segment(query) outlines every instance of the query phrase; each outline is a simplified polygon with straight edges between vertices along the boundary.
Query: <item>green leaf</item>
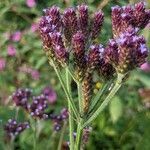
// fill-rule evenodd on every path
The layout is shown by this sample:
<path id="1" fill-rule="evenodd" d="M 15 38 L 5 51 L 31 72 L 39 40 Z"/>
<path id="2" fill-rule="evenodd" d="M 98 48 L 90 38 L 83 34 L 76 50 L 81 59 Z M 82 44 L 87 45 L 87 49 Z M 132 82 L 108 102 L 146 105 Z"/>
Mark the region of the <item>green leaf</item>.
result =
<path id="1" fill-rule="evenodd" d="M 112 121 L 115 123 L 121 116 L 122 114 L 122 107 L 123 107 L 120 98 L 119 100 L 119 96 L 118 98 L 117 96 L 113 98 L 110 104 L 109 109 Z"/>

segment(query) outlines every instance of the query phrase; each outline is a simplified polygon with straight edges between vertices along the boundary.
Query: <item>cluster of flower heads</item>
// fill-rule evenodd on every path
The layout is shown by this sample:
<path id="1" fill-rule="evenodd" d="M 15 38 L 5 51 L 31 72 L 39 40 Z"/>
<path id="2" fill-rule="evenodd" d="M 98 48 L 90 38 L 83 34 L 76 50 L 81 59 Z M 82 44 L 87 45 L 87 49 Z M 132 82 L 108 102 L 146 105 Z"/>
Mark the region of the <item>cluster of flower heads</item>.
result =
<path id="1" fill-rule="evenodd" d="M 146 45 L 146 41 L 143 36 L 138 36 L 138 32 L 146 26 L 150 21 L 150 10 L 145 8 L 145 6 L 144 2 L 140 2 L 132 6 L 130 5 L 122 7 L 116 6 L 112 8 L 112 23 L 113 35 L 113 39 L 109 40 L 108 44 L 105 50 L 105 58 L 106 62 L 113 64 L 114 68 L 120 73 L 125 73 L 137 67 L 141 67 L 139 66 L 144 63 L 148 55 L 148 49 Z"/>
<path id="2" fill-rule="evenodd" d="M 144 63 L 148 55 L 148 49 L 146 46 L 146 42 L 143 36 L 139 36 L 138 32 L 142 29 L 149 23 L 150 19 L 150 10 L 145 8 L 144 2 L 139 2 L 133 6 L 130 5 L 123 7 L 116 6 L 112 8 L 112 21 L 113 39 L 110 39 L 105 48 L 103 45 L 97 43 L 96 40 L 99 36 L 104 19 L 104 15 L 102 11 L 97 11 L 91 17 L 89 14 L 88 6 L 84 4 L 79 5 L 75 8 L 71 7 L 65 9 L 63 14 L 57 6 L 54 6 L 44 10 L 44 15 L 41 19 L 39 24 L 39 28 L 45 51 L 50 61 L 55 61 L 56 64 L 63 66 L 72 66 L 75 78 L 80 82 L 82 82 L 84 111 L 87 112 L 92 90 L 91 85 L 93 72 L 97 71 L 102 79 L 109 79 L 116 73 L 126 74 L 129 70 L 130 71 Z"/>
<path id="3" fill-rule="evenodd" d="M 30 127 L 29 123 L 28 122 L 20 123 L 16 123 L 18 122 L 14 119 L 9 119 L 7 123 L 4 127 L 4 129 L 6 133 L 7 138 L 10 139 L 16 136 L 22 132 L 26 129 Z"/>
<path id="4" fill-rule="evenodd" d="M 30 89 L 17 89 L 16 92 L 13 93 L 12 98 L 13 102 L 17 105 L 15 106 L 19 106 L 23 108 L 29 113 L 30 113 L 31 116 L 35 118 L 46 119 L 48 118 L 48 114 L 46 113 L 46 109 L 48 105 L 47 95 L 42 94 L 38 96 L 33 96 L 32 94 L 32 90 Z"/>
<path id="5" fill-rule="evenodd" d="M 150 17 L 150 10 L 145 8 L 145 4 L 144 2 L 140 2 L 134 5 L 129 5 L 122 7 L 117 6 L 113 7 L 112 8 L 112 25 L 113 33 L 114 37 L 118 37 L 120 35 L 121 31 L 122 33 L 127 30 L 127 28 L 131 26 L 132 27 L 137 30 L 142 29 L 149 23 Z"/>
<path id="6" fill-rule="evenodd" d="M 67 109 L 65 108 L 63 108 L 60 113 L 59 115 L 56 115 L 53 113 L 50 114 L 49 117 L 53 122 L 53 127 L 55 131 L 60 131 L 64 122 L 68 119 L 69 114 Z"/>
<path id="7" fill-rule="evenodd" d="M 59 63 L 63 64 L 64 65 L 68 64 L 70 62 L 74 62 L 73 65 L 75 72 L 76 77 L 78 80 L 82 80 L 84 75 L 85 70 L 86 71 L 91 72 L 95 69 L 97 64 L 98 64 L 100 57 L 103 52 L 103 48 L 102 45 L 95 44 L 93 41 L 99 36 L 104 18 L 102 11 L 98 11 L 94 13 L 92 17 L 89 14 L 88 10 L 88 6 L 84 4 L 77 6 L 77 8 L 70 7 L 70 8 L 65 9 L 63 13 L 61 13 L 58 7 L 54 6 L 50 8 L 44 10 L 44 15 L 41 19 L 40 23 L 39 24 L 39 28 L 43 42 L 43 45 L 47 54 L 50 59 L 53 59 Z"/>

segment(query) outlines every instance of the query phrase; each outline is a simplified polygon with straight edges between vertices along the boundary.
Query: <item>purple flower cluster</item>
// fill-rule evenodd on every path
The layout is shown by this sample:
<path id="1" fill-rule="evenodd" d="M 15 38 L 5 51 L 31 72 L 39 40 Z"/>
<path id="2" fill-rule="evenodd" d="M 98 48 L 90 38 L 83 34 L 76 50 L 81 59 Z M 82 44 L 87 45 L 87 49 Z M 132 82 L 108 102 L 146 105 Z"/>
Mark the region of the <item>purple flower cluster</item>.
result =
<path id="1" fill-rule="evenodd" d="M 143 36 L 138 36 L 136 30 L 132 28 L 128 28 L 128 30 L 118 36 L 118 38 L 110 40 L 107 47 L 106 46 L 105 55 L 106 61 L 113 64 L 113 65 L 119 73 L 125 73 L 129 71 L 135 69 L 133 68 L 139 67 L 145 62 L 148 55 L 148 49 L 146 45 L 146 42 Z"/>
<path id="2" fill-rule="evenodd" d="M 16 136 L 22 132 L 26 129 L 30 127 L 29 123 L 28 122 L 20 123 L 16 123 L 18 122 L 14 119 L 9 119 L 8 122 L 4 127 L 4 129 L 6 133 L 7 138 L 10 139 Z"/>
<path id="3" fill-rule="evenodd" d="M 48 105 L 48 98 L 51 98 L 49 94 L 51 93 L 48 93 L 50 91 L 44 91 L 43 94 L 42 94 L 38 96 L 33 96 L 32 94 L 32 90 L 25 88 L 27 89 L 19 89 L 15 92 L 13 93 L 12 98 L 13 102 L 17 105 L 15 106 L 19 106 L 25 109 L 31 116 L 35 118 L 46 119 L 48 118 L 48 114 L 46 113 L 46 109 Z M 52 90 L 51 92 L 52 95 Z M 53 92 L 55 93 L 54 90 Z M 53 96 L 52 98 L 54 98 Z"/>
<path id="4" fill-rule="evenodd" d="M 28 108 L 28 103 L 30 98 L 32 94 L 32 90 L 27 88 L 25 89 L 18 89 L 12 94 L 12 98 L 13 102 L 17 105 L 15 106 L 20 106 L 27 110 Z"/>
<path id="5" fill-rule="evenodd" d="M 128 5 L 123 7 L 119 7 L 119 6 L 112 7 L 112 24 L 113 34 L 115 38 L 119 36 L 121 34 L 119 33 L 125 32 L 128 28 L 129 27 L 133 27 L 133 28 L 138 30 L 143 28 L 149 23 L 150 17 L 150 10 L 145 8 L 145 6 L 144 2 L 140 2 L 132 6 L 133 5 Z"/>
<path id="6" fill-rule="evenodd" d="M 80 81 L 84 73 L 88 67 L 88 58 L 92 58 L 95 60 L 90 60 L 91 62 L 93 61 L 97 61 L 94 64 L 96 65 L 98 60 L 99 50 L 99 48 L 94 49 L 92 53 L 94 54 L 87 54 L 86 54 L 88 50 L 90 47 L 90 41 L 92 41 L 97 38 L 100 32 L 104 17 L 103 13 L 100 11 L 96 12 L 93 16 L 94 17 L 90 19 L 88 11 L 88 6 L 84 4 L 77 6 L 77 9 L 73 8 L 69 8 L 65 9 L 63 13 L 60 13 L 59 8 L 55 6 L 54 6 L 45 10 L 44 11 L 44 15 L 41 19 L 40 23 L 39 24 L 39 28 L 43 42 L 43 45 L 45 49 L 48 56 L 49 57 L 54 60 L 62 64 L 67 64 L 70 62 L 74 62 L 73 66 L 74 66 L 76 78 Z M 93 56 L 89 56 L 91 55 L 95 55 L 97 58 Z M 92 68 L 94 68 L 93 65 Z M 72 56 L 73 53 L 73 58 Z"/>
<path id="7" fill-rule="evenodd" d="M 118 73 L 125 74 L 134 69 L 141 66 L 145 61 L 148 55 L 148 49 L 146 45 L 146 41 L 143 36 L 138 35 L 139 31 L 145 27 L 149 23 L 150 19 L 150 10 L 145 8 L 144 2 L 140 2 L 132 6 L 130 5 L 123 7 L 116 6 L 112 8 L 112 19 L 113 39 L 110 39 L 105 48 L 100 44 L 97 43 L 95 39 L 99 36 L 104 19 L 104 15 L 102 11 L 98 11 L 94 13 L 92 17 L 89 14 L 88 6 L 84 4 L 77 6 L 77 8 L 66 8 L 62 14 L 58 7 L 54 6 L 45 10 L 44 11 L 44 15 L 41 19 L 39 24 L 39 28 L 44 47 L 47 55 L 50 61 L 54 61 L 63 67 L 68 66 L 71 70 L 75 79 L 82 83 L 84 112 L 87 112 L 89 107 L 91 96 L 93 91 L 92 88 L 92 84 L 94 71 L 98 72 L 102 80 L 107 80 Z"/>
<path id="8" fill-rule="evenodd" d="M 47 100 L 45 96 L 45 95 L 42 94 L 42 95 L 35 97 L 31 98 L 33 99 L 32 103 L 28 106 L 28 111 L 29 111 L 31 116 L 37 118 L 43 119 L 47 119 L 48 117 L 49 116 L 45 113 L 45 109 L 46 109 L 48 105 L 47 104 Z"/>
<path id="9" fill-rule="evenodd" d="M 69 115 L 68 112 L 69 111 L 65 108 L 63 108 L 60 113 L 61 114 L 57 115 L 53 114 L 53 113 L 49 115 L 49 117 L 53 122 L 54 127 L 53 125 L 53 127 L 55 131 L 60 131 L 62 127 L 63 122 L 67 120 Z"/>
<path id="10" fill-rule="evenodd" d="M 51 87 L 48 86 L 44 88 L 42 93 L 46 96 L 47 99 L 50 104 L 54 104 L 56 102 L 57 98 L 57 94 L 56 93 Z"/>

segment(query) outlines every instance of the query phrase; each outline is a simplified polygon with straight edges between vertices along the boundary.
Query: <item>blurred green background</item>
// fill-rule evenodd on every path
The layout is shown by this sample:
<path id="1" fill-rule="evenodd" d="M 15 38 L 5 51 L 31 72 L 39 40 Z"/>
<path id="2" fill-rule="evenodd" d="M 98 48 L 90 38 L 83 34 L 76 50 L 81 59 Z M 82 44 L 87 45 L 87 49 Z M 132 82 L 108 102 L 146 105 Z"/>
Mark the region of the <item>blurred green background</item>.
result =
<path id="1" fill-rule="evenodd" d="M 66 106 L 66 102 L 63 96 L 63 92 L 56 76 L 53 70 L 48 64 L 47 59 L 42 49 L 42 45 L 37 28 L 37 24 L 42 14 L 42 10 L 53 5 L 57 5 L 63 9 L 70 6 L 75 6 L 85 1 L 89 6 L 90 11 L 94 11 L 98 9 L 103 9 L 105 16 L 105 22 L 103 26 L 102 32 L 99 38 L 101 43 L 105 45 L 108 39 L 112 37 L 111 28 L 111 22 L 110 15 L 112 6 L 117 5 L 123 6 L 130 3 L 133 4 L 137 2 L 136 0 L 86 0 L 82 1 L 72 0 L 39 0 L 35 1 L 31 0 L 0 0 L 0 150 L 7 149 L 7 144 L 4 139 L 4 135 L 3 126 L 9 118 L 13 118 L 15 114 L 15 109 L 10 97 L 10 96 L 18 87 L 32 88 L 35 94 L 39 94 L 44 87 L 50 86 L 57 92 L 57 99 L 56 103 L 49 106 L 52 111 L 53 109 L 56 113 Z M 144 70 L 138 69 L 132 72 L 127 82 L 123 86 L 107 108 L 93 123 L 93 128 L 86 146 L 86 150 L 95 150 L 99 149 L 110 150 L 116 149 L 131 150 L 135 149 L 142 150 L 150 150 L 150 74 L 150 67 L 149 70 Z M 56 149 L 61 131 L 53 134 L 52 122 L 48 121 L 41 121 L 40 135 L 38 141 L 38 146 L 39 150 L 45 148 L 45 144 L 48 145 L 48 149 Z M 22 150 L 32 149 L 32 131 L 30 130 L 24 132 L 17 138 L 16 149 Z M 148 27 L 142 31 L 142 33 L 148 41 L 147 43 L 150 48 L 150 31 Z M 25 120 L 25 116 L 22 110 L 19 114 L 19 120 Z M 64 144 L 68 139 L 68 132 L 67 130 L 64 139 Z M 95 90 L 99 88 L 97 81 L 95 83 Z M 150 1 L 147 0 L 147 7 L 150 7 Z"/>

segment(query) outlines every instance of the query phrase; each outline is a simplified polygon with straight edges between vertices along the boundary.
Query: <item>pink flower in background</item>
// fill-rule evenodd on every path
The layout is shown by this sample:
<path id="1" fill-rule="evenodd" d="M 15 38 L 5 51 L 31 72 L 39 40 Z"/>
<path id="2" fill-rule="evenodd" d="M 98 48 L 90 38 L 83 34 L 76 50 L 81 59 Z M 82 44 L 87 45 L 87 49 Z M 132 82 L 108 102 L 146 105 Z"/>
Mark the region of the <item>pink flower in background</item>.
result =
<path id="1" fill-rule="evenodd" d="M 56 92 L 50 87 L 48 86 L 44 88 L 42 93 L 46 96 L 50 104 L 54 104 L 56 102 L 57 96 Z"/>
<path id="2" fill-rule="evenodd" d="M 37 23 L 33 23 L 31 26 L 31 31 L 34 32 L 38 30 L 38 24 Z"/>
<path id="3" fill-rule="evenodd" d="M 26 5 L 31 8 L 35 6 L 36 4 L 35 0 L 26 0 Z"/>
<path id="4" fill-rule="evenodd" d="M 10 40 L 15 41 L 13 42 L 17 42 L 20 41 L 22 33 L 19 31 L 14 32 L 10 37 Z"/>
<path id="5" fill-rule="evenodd" d="M 142 69 L 140 70 L 143 70 L 145 72 L 150 72 L 150 63 L 146 62 L 147 63 L 142 64 L 140 68 Z"/>
<path id="6" fill-rule="evenodd" d="M 7 54 L 10 56 L 15 56 L 16 54 L 16 48 L 12 45 L 8 45 L 7 50 Z"/>
<path id="7" fill-rule="evenodd" d="M 35 80 L 39 80 L 40 76 L 39 72 L 36 70 L 32 70 L 31 73 L 32 78 Z"/>
<path id="8" fill-rule="evenodd" d="M 6 62 L 4 58 L 0 58 L 0 71 L 3 71 L 6 65 Z"/>
<path id="9" fill-rule="evenodd" d="M 25 66 L 21 66 L 19 69 L 19 71 L 25 73 L 29 75 L 35 80 L 39 80 L 40 76 L 40 72 L 39 74 L 38 70 L 32 69 L 31 67 L 24 65 Z"/>

